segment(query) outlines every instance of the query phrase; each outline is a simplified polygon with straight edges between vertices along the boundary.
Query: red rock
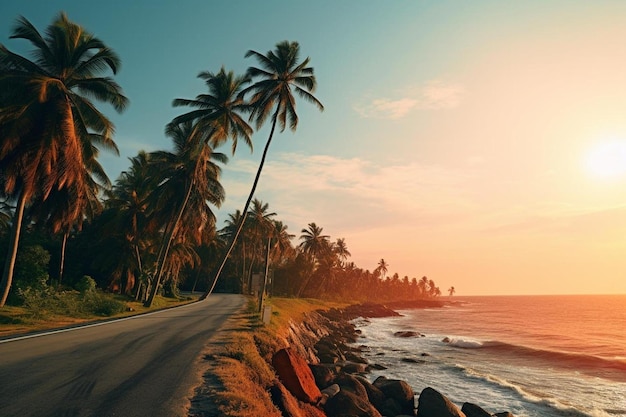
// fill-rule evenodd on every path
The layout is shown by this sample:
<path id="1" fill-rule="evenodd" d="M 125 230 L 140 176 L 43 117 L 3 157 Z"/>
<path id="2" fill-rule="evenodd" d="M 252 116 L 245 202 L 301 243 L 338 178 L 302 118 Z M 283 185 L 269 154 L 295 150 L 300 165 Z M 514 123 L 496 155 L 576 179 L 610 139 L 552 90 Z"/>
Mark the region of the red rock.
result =
<path id="1" fill-rule="evenodd" d="M 272 364 L 284 386 L 298 399 L 306 403 L 315 404 L 319 402 L 322 397 L 321 393 L 315 382 L 314 376 L 305 360 L 294 352 L 289 348 L 284 348 L 275 353 L 272 359 Z"/>

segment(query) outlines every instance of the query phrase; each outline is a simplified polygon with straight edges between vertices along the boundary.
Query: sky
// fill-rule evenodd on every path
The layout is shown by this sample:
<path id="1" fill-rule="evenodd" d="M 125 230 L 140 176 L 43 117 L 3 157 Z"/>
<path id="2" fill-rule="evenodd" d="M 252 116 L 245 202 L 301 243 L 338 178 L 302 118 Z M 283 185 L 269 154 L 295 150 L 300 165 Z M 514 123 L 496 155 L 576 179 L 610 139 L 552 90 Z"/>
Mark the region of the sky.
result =
<path id="1" fill-rule="evenodd" d="M 25 41 L 8 39 L 16 17 L 23 15 L 42 31 L 61 10 L 120 54 L 123 66 L 115 78 L 131 101 L 123 115 L 103 107 L 115 124 L 120 157 L 103 153 L 101 161 L 112 180 L 129 167 L 128 159 L 142 150 L 171 149 L 163 127 L 186 109 L 171 107 L 174 98 L 192 98 L 206 91 L 197 74 L 201 71 L 217 72 L 222 65 L 240 74 L 256 62 L 243 57 L 249 49 L 265 53 L 282 40 L 299 41 L 303 57 L 309 56 L 319 85 L 314 95 L 326 106 L 322 113 L 307 102 L 298 102 L 299 128 L 275 136 L 256 194 L 297 237 L 313 221 L 332 239 L 345 238 L 353 263 L 373 271 L 382 257 L 389 265 L 389 273 L 433 279 L 444 293 L 453 285 L 458 295 L 626 293 L 626 21 L 626 1 L 419 1 L 269 1 L 145 0 L 121 2 L 26 0 L 0 2 L 0 42 L 15 52 L 28 53 Z M 231 155 L 222 175 L 227 198 L 216 212 L 219 229 L 227 215 L 244 206 L 269 130 L 266 126 L 253 135 L 254 153 L 241 143 L 233 156 L 228 145 L 220 150 Z"/>

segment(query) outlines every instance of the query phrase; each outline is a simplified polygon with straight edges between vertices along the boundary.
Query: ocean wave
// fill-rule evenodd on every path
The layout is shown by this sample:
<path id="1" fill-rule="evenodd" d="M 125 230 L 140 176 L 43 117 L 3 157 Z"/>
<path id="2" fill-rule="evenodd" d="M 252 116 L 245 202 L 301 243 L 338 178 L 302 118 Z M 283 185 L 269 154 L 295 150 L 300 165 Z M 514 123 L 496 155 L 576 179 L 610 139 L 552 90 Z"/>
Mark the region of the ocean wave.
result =
<path id="1" fill-rule="evenodd" d="M 441 341 L 451 346 L 466 349 L 482 349 L 486 352 L 497 354 L 528 358 L 544 362 L 548 362 L 553 365 L 575 370 L 590 372 L 622 382 L 626 382 L 626 361 L 621 358 L 604 358 L 591 355 L 558 351 L 537 349 L 525 346 L 506 343 L 498 341 L 480 341 L 472 339 L 451 337 L 446 337 Z"/>
<path id="2" fill-rule="evenodd" d="M 480 341 L 471 339 L 454 338 L 446 337 L 441 341 L 451 346 L 466 349 L 478 349 L 484 347 L 484 343 Z"/>
<path id="3" fill-rule="evenodd" d="M 515 383 L 490 374 L 483 374 L 473 369 L 456 364 L 455 368 L 467 377 L 478 380 L 496 387 L 509 390 L 521 397 L 527 404 L 532 404 L 536 407 L 538 412 L 550 410 L 550 415 L 556 415 L 566 417 L 609 417 L 617 415 L 626 415 L 626 411 L 615 409 L 601 409 L 595 408 L 587 410 L 581 410 L 565 404 L 554 398 L 541 392 L 536 391 Z"/>

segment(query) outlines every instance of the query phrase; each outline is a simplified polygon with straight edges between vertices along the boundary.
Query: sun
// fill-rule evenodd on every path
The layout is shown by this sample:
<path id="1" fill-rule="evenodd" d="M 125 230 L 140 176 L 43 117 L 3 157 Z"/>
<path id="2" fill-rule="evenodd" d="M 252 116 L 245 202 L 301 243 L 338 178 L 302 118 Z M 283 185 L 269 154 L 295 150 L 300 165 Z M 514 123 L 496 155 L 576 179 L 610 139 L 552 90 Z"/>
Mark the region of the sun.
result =
<path id="1" fill-rule="evenodd" d="M 604 179 L 619 178 L 626 177 L 626 140 L 620 140 L 615 139 L 602 142 L 594 146 L 587 155 L 586 161 L 586 167 L 590 174 L 596 177 Z"/>

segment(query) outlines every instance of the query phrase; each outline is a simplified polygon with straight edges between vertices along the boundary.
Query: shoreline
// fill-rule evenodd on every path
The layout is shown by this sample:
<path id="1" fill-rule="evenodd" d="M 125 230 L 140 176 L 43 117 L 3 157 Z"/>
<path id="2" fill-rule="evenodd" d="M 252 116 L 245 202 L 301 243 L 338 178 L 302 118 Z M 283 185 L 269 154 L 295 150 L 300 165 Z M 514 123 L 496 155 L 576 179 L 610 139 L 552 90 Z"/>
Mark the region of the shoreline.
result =
<path id="1" fill-rule="evenodd" d="M 273 355 L 299 356 L 308 362 L 308 367 L 303 369 L 296 366 L 286 371 L 283 364 L 276 364 L 276 358 L 272 362 L 281 382 L 299 401 L 313 405 L 327 417 L 338 417 L 348 415 L 375 417 L 383 416 L 392 417 L 404 416 L 425 417 L 514 417 L 509 411 L 495 413 L 489 412 L 470 402 L 465 402 L 461 408 L 452 403 L 445 395 L 429 387 L 416 394 L 406 381 L 380 376 L 371 382 L 365 377 L 374 369 L 383 373 L 386 368 L 375 363 L 371 363 L 363 357 L 364 346 L 357 346 L 360 332 L 351 321 L 357 318 L 367 319 L 397 316 L 402 315 L 387 305 L 369 303 L 352 305 L 339 309 L 318 310 L 300 325 L 322 335 L 312 346 L 297 346 L 303 344 L 296 334 L 289 346 Z M 293 374 L 298 375 L 297 380 L 313 377 L 315 388 L 308 389 L 321 394 L 298 398 L 298 392 L 301 388 L 294 389 L 289 380 L 294 378 Z M 403 302 L 391 303 L 395 308 L 404 309 L 442 307 L 445 303 L 433 300 L 416 302 Z M 285 406 L 285 401 L 275 401 L 283 415 L 296 415 Z M 303 352 L 314 352 L 313 357 L 307 358 Z M 404 334 L 397 337 L 413 337 L 415 334 Z M 312 340 L 303 342 L 311 344 Z M 289 359 L 295 363 L 299 360 Z"/>

